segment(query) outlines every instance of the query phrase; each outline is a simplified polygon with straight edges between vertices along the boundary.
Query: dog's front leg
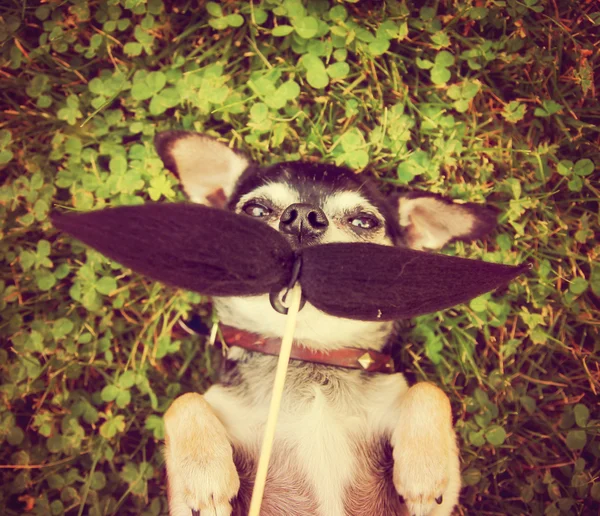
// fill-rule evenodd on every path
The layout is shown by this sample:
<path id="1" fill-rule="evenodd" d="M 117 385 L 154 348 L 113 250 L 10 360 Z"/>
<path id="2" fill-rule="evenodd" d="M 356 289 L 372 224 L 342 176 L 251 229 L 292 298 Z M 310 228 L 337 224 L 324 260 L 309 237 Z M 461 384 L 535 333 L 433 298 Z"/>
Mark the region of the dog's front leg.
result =
<path id="1" fill-rule="evenodd" d="M 164 415 L 166 443 L 165 451 L 167 471 L 169 499 L 169 508 L 171 516 L 229 516 L 232 509 L 230 501 L 239 491 L 239 478 L 233 460 L 233 452 L 225 429 L 204 397 L 196 393 L 188 393 L 177 398 Z"/>
<path id="2" fill-rule="evenodd" d="M 400 419 L 392 435 L 392 440 L 394 463 L 393 477 L 396 490 L 404 498 L 409 515 L 423 516 L 427 515 L 436 516 L 449 515 L 457 502 L 460 485 L 460 468 L 455 434 L 453 429 L 450 403 L 446 394 L 432 384 L 426 383 L 419 383 L 407 390 L 400 400 Z"/>

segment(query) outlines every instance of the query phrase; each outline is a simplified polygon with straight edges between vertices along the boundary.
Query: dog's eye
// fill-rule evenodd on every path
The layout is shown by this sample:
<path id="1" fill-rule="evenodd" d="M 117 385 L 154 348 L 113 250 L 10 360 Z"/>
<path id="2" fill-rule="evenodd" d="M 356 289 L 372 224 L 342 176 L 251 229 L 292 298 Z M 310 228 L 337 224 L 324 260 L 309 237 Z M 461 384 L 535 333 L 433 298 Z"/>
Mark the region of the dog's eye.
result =
<path id="1" fill-rule="evenodd" d="M 366 230 L 375 228 L 379 225 L 379 221 L 375 217 L 364 214 L 349 219 L 350 224 L 360 229 L 366 229 Z"/>
<path id="2" fill-rule="evenodd" d="M 267 216 L 273 211 L 265 206 L 261 204 L 252 202 L 254 203 L 249 203 L 244 206 L 243 211 L 250 216 L 259 218 Z"/>

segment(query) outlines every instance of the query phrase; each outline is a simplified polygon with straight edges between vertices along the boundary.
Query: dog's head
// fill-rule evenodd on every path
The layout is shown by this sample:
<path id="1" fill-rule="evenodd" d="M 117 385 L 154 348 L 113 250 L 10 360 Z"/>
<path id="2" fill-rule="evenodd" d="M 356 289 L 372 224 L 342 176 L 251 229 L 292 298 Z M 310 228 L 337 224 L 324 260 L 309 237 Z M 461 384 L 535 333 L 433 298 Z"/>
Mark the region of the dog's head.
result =
<path id="1" fill-rule="evenodd" d="M 294 161 L 260 167 L 215 139 L 195 133 L 173 131 L 158 134 L 155 140 L 157 150 L 166 167 L 179 177 L 184 190 L 190 200 L 197 203 L 221 207 L 260 220 L 281 232 L 295 248 L 321 243 L 344 242 L 370 242 L 379 244 L 404 246 L 414 249 L 436 250 L 453 240 L 469 240 L 482 237 L 494 227 L 496 215 L 490 210 L 477 204 L 458 204 L 436 195 L 414 192 L 385 197 L 364 174 L 357 174 L 348 169 L 332 165 Z M 296 338 L 312 348 L 327 349 L 348 346 L 379 348 L 383 345 L 391 330 L 390 323 L 356 321 L 327 315 L 308 304 L 299 314 Z M 214 300 L 220 317 L 224 323 L 263 335 L 280 337 L 283 333 L 285 317 L 272 309 L 267 295 L 251 297 L 219 298 Z"/>

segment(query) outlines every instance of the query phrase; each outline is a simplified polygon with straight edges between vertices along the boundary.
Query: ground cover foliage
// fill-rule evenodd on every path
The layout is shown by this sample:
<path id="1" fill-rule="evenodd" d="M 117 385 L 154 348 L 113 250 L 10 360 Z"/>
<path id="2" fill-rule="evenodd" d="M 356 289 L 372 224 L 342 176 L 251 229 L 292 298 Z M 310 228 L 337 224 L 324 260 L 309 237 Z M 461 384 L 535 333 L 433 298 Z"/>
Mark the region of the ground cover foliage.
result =
<path id="1" fill-rule="evenodd" d="M 451 397 L 461 449 L 464 488 L 460 514 L 596 514 L 600 506 L 599 370 L 598 297 L 600 293 L 598 152 L 600 111 L 597 101 L 599 6 L 596 2 L 517 0 L 410 2 L 279 1 L 206 3 L 141 0 L 4 2 L 0 22 L 0 223 L 0 385 L 0 504 L 2 514 L 166 514 L 162 415 L 177 394 L 204 390 L 214 379 L 218 354 L 198 338 L 179 338 L 172 331 L 178 319 L 196 309 L 210 321 L 210 307 L 199 296 L 151 283 L 53 230 L 47 216 L 52 209 L 85 211 L 114 205 L 182 199 L 176 180 L 165 171 L 151 144 L 154 133 L 169 128 L 196 130 L 224 138 L 259 162 L 303 158 L 344 164 L 379 178 L 383 188 L 424 188 L 466 201 L 491 203 L 499 208 L 499 230 L 486 242 L 452 246 L 448 253 L 511 264 L 530 261 L 534 271 L 503 290 L 474 299 L 470 304 L 405 323 L 397 356 L 404 369 L 441 386 Z"/>

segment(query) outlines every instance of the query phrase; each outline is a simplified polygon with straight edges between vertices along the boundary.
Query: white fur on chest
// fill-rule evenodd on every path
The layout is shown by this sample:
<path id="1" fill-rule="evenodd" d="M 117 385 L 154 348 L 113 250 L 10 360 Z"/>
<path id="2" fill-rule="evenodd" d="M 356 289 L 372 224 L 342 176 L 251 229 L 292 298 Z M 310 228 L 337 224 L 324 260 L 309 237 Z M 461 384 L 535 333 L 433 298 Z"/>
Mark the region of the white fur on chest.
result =
<path id="1" fill-rule="evenodd" d="M 344 515 L 344 490 L 352 478 L 355 458 L 352 449 L 352 441 L 364 432 L 364 419 L 356 415 L 345 415 L 340 412 L 339 408 L 326 399 L 320 389 L 314 388 L 314 400 L 307 404 L 305 409 L 294 412 L 286 411 L 282 413 L 278 431 L 277 440 L 296 452 L 296 459 L 305 473 L 319 503 L 322 515 Z"/>
<path id="2" fill-rule="evenodd" d="M 402 374 L 389 375 L 376 375 L 366 380 L 358 375 L 350 377 L 336 388 L 314 384 L 302 389 L 302 393 L 287 393 L 284 397 L 277 427 L 274 446 L 289 450 L 295 455 L 294 460 L 303 472 L 319 503 L 321 516 L 343 516 L 345 491 L 355 475 L 355 446 L 358 440 L 367 442 L 382 436 L 389 436 L 398 419 L 398 403 L 408 386 Z M 223 386 L 215 385 L 204 396 L 225 426 L 233 443 L 249 449 L 260 450 L 270 399 L 260 396 L 249 406 L 247 397 L 241 398 Z"/>

